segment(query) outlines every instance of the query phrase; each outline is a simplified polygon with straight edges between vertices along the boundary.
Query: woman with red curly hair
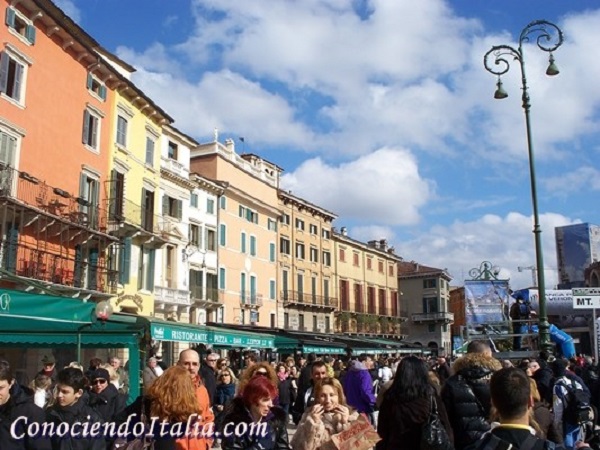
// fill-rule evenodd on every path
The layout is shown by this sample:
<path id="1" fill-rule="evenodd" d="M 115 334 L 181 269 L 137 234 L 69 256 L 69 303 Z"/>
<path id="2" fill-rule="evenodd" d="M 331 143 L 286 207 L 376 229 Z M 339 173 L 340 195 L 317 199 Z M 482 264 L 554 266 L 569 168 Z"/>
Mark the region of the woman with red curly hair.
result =
<path id="1" fill-rule="evenodd" d="M 287 432 L 287 418 L 285 412 L 280 408 L 274 405 L 274 401 L 278 394 L 278 390 L 266 376 L 254 376 L 248 380 L 243 389 L 230 403 L 224 413 L 223 419 L 219 427 L 222 436 L 221 449 L 226 450 L 290 450 Z"/>

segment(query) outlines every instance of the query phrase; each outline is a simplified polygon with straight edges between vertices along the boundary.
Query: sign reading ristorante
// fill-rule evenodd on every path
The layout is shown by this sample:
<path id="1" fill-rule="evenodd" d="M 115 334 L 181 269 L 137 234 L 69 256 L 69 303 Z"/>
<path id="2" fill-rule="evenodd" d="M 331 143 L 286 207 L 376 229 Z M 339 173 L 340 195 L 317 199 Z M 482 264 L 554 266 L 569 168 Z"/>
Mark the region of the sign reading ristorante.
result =
<path id="1" fill-rule="evenodd" d="M 152 338 L 157 340 L 181 342 L 200 343 L 205 344 L 209 342 L 207 330 L 189 330 L 168 325 L 158 324 L 151 323 L 151 334 Z"/>
<path id="2" fill-rule="evenodd" d="M 186 342 L 192 343 L 211 344 L 219 346 L 243 347 L 258 348 L 274 348 L 274 339 L 270 337 L 266 337 L 233 333 L 225 331 L 186 328 L 175 325 L 158 323 L 151 323 L 151 335 L 153 339 L 165 341 Z"/>

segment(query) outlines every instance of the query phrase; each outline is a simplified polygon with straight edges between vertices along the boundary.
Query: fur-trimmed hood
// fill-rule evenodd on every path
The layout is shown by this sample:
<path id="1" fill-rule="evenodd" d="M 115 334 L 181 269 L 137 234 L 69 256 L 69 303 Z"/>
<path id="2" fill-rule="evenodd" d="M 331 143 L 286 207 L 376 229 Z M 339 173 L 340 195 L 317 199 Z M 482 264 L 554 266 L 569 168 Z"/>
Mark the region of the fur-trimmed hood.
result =
<path id="1" fill-rule="evenodd" d="M 502 368 L 501 362 L 492 357 L 490 357 L 480 353 L 469 353 L 455 361 L 452 366 L 452 373 L 463 376 L 463 377 L 472 382 L 482 381 L 485 379 L 489 379 L 492 373 Z"/>

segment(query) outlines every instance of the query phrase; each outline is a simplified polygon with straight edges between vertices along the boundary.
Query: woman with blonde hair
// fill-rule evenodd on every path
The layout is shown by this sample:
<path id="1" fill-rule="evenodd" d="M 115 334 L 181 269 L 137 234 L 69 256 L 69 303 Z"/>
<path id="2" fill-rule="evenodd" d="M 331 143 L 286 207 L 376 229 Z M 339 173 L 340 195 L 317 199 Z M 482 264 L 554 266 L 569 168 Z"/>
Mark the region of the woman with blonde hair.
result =
<path id="1" fill-rule="evenodd" d="M 273 386 L 277 389 L 279 382 L 277 375 L 274 368 L 267 362 L 261 362 L 253 365 L 245 369 L 241 374 L 239 379 L 238 388 L 238 392 L 242 392 L 243 390 L 250 380 L 256 376 L 262 376 L 269 380 Z"/>
<path id="2" fill-rule="evenodd" d="M 531 395 L 534 402 L 534 405 L 532 410 L 533 418 L 537 427 L 534 426 L 538 432 L 538 437 L 552 441 L 558 444 L 562 444 L 563 440 L 561 433 L 557 432 L 554 423 L 554 416 L 546 403 L 542 401 L 541 396 L 537 388 L 537 383 L 533 378 L 529 378 Z"/>
<path id="3" fill-rule="evenodd" d="M 187 420 L 192 417 L 201 417 L 201 411 L 196 397 L 194 385 L 189 373 L 183 366 L 173 366 L 168 369 L 150 385 L 145 395 L 138 397 L 134 403 L 127 407 L 123 413 L 118 416 L 117 423 L 125 422 L 130 415 L 135 414 L 129 423 L 128 430 L 133 437 L 134 426 L 140 422 L 140 417 L 143 409 L 147 425 L 149 425 L 148 434 L 154 434 L 154 450 L 160 450 L 175 449 L 179 450 L 198 449 L 206 450 L 206 441 L 185 435 Z M 195 421 L 191 419 L 192 431 L 194 430 Z M 197 428 L 201 431 L 204 424 L 200 424 Z M 150 418 L 158 418 L 151 422 Z"/>
<path id="4" fill-rule="evenodd" d="M 332 435 L 339 433 L 349 428 L 352 422 L 358 419 L 359 413 L 347 405 L 346 400 L 341 383 L 333 377 L 325 377 L 315 387 L 315 404 L 306 410 L 299 423 L 291 442 L 292 450 L 319 450 L 322 445 L 330 440 Z"/>

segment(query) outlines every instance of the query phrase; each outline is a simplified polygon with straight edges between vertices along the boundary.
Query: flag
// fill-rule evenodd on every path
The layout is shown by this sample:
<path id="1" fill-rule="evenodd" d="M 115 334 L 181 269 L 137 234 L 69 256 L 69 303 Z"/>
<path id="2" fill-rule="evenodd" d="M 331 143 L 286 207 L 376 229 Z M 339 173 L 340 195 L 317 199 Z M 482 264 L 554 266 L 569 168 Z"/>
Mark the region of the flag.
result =
<path id="1" fill-rule="evenodd" d="M 239 139 L 241 142 L 245 142 L 245 138 L 243 137 L 239 137 Z"/>

